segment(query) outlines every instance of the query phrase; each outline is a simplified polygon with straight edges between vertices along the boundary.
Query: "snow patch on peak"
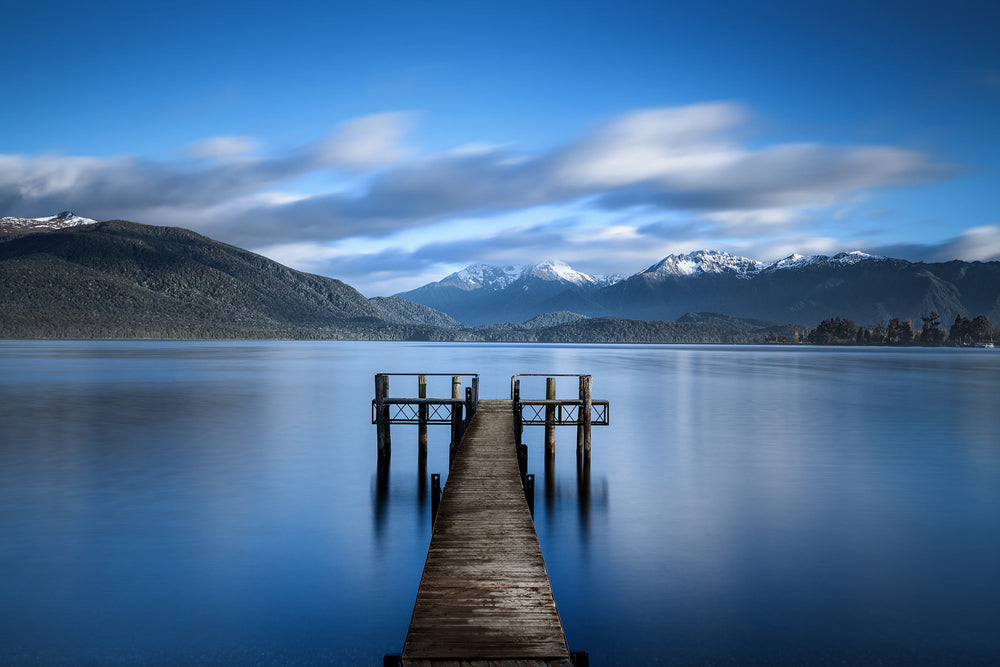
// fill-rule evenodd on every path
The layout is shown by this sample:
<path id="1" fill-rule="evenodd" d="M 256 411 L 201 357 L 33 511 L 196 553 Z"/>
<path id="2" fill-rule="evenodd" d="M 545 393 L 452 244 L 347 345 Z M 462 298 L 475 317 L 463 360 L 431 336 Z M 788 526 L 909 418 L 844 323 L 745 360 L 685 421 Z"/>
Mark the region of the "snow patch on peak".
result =
<path id="1" fill-rule="evenodd" d="M 470 265 L 459 271 L 449 275 L 436 284 L 442 286 L 455 287 L 467 291 L 483 289 L 493 291 L 505 289 L 515 282 L 532 279 L 555 282 L 564 282 L 579 286 L 601 287 L 623 280 L 622 276 L 597 277 L 575 270 L 566 263 L 558 260 L 547 260 L 542 262 L 525 266 L 506 265 L 502 266 L 478 263 Z"/>
<path id="2" fill-rule="evenodd" d="M 38 218 L 0 217 L 0 229 L 14 230 L 19 229 L 59 229 L 97 223 L 97 220 L 75 215 L 72 211 L 65 211 L 56 215 Z"/>
<path id="3" fill-rule="evenodd" d="M 805 256 L 795 253 L 776 261 L 766 267 L 769 270 L 791 269 L 800 268 L 815 264 L 821 258 L 825 258 L 825 256 Z"/>
<path id="4" fill-rule="evenodd" d="M 496 290 L 505 288 L 515 280 L 522 273 L 519 268 L 511 265 L 503 266 L 498 266 L 483 264 L 473 264 L 442 279 L 439 284 L 455 287 L 468 291 L 479 289 Z"/>
<path id="5" fill-rule="evenodd" d="M 609 274 L 607 275 L 594 275 L 592 276 L 599 287 L 603 287 L 610 286 L 623 281 L 628 277 L 622 274 Z"/>
<path id="6" fill-rule="evenodd" d="M 860 251 L 856 251 L 842 252 L 837 254 L 830 258 L 830 262 L 845 265 L 849 265 L 868 260 L 883 260 L 887 257 L 873 255 Z"/>
<path id="7" fill-rule="evenodd" d="M 731 273 L 744 277 L 759 272 L 764 266 L 762 262 L 744 257 L 732 255 L 728 252 L 711 250 L 701 250 L 686 254 L 672 254 L 641 272 L 640 275 L 648 279 L 662 279 L 668 277 L 691 276 L 697 275 Z"/>
<path id="8" fill-rule="evenodd" d="M 577 271 L 564 262 L 556 260 L 547 260 L 541 263 L 528 266 L 522 271 L 522 277 L 531 277 L 548 281 L 564 281 L 578 286 L 598 284 L 595 278 L 587 274 Z"/>
<path id="9" fill-rule="evenodd" d="M 861 251 L 840 252 L 832 256 L 821 255 L 807 256 L 792 254 L 767 266 L 765 270 L 800 269 L 808 266 L 827 265 L 849 266 L 866 260 L 885 260 L 885 257 L 873 255 Z"/>

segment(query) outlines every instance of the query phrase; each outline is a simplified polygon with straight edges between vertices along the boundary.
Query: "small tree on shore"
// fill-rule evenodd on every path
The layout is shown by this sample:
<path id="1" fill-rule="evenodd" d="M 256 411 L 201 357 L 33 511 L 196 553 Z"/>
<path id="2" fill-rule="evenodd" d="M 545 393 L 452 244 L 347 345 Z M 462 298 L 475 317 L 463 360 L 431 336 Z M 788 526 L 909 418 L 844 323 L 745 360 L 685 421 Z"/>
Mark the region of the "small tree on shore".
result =
<path id="1" fill-rule="evenodd" d="M 920 318 L 923 323 L 919 339 L 922 344 L 927 345 L 941 345 L 947 336 L 946 332 L 940 328 L 941 323 L 939 314 L 933 311 L 928 316 Z"/>

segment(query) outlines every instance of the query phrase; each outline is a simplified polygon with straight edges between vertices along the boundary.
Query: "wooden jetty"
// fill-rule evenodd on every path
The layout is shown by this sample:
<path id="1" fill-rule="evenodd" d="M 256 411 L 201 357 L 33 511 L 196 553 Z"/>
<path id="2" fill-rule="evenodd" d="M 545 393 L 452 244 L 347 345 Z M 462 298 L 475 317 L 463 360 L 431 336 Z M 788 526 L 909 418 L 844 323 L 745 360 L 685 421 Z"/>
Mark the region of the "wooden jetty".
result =
<path id="1" fill-rule="evenodd" d="M 427 398 L 426 375 L 418 375 L 418 398 L 389 396 L 389 373 L 375 376 L 375 398 L 372 403 L 372 421 L 377 427 L 379 471 L 388 470 L 391 449 L 390 424 L 418 424 L 419 461 L 426 466 L 427 424 L 451 425 L 450 471 L 445 488 L 440 490 L 440 475 L 431 475 L 433 532 L 402 655 L 385 655 L 386 667 L 586 667 L 590 660 L 585 652 L 570 653 L 533 522 L 534 475 L 527 474 L 527 449 L 521 438 L 524 425 L 546 425 L 546 459 L 548 471 L 554 452 L 554 426 L 576 425 L 578 465 L 589 471 L 591 425 L 608 425 L 609 402 L 591 400 L 591 376 L 579 375 L 579 399 L 556 400 L 554 376 L 546 379 L 546 399 L 524 399 L 520 396 L 520 375 L 511 377 L 511 399 L 479 400 L 479 378 L 475 373 L 463 396 L 461 376 L 452 376 L 451 398 Z"/>
<path id="2" fill-rule="evenodd" d="M 524 492 L 515 448 L 511 400 L 481 400 L 458 449 L 439 506 L 428 553 L 402 655 L 403 667 L 484 666 L 569 666 L 573 665 Z"/>

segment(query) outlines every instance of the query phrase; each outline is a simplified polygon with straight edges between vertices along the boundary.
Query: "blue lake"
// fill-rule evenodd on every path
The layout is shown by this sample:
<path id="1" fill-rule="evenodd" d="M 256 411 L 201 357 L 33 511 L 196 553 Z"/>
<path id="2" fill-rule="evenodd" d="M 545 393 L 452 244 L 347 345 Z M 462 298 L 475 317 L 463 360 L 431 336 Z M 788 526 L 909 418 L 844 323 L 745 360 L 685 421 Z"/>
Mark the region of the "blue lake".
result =
<path id="1" fill-rule="evenodd" d="M 381 665 L 382 655 L 401 651 L 430 537 L 429 474 L 447 474 L 448 428 L 432 426 L 426 472 L 419 470 L 415 427 L 395 427 L 389 479 L 378 478 L 371 406 L 376 372 L 480 374 L 482 397 L 507 397 L 514 373 L 591 373 L 595 397 L 611 401 L 611 426 L 594 428 L 590 474 L 577 473 L 574 429 L 558 430 L 555 469 L 545 470 L 540 427 L 526 427 L 530 471 L 536 475 L 535 523 L 571 650 L 588 650 L 593 664 L 996 664 L 1000 645 L 1000 351 L 692 346 L 589 346 L 333 342 L 40 342 L 0 341 L 0 664 L 298 664 Z M 392 382 L 392 395 L 417 395 L 414 378 Z M 544 395 L 544 379 L 525 378 L 522 395 Z M 430 378 L 430 396 L 450 394 L 448 378 Z M 571 398 L 576 389 L 566 380 L 558 395 Z"/>

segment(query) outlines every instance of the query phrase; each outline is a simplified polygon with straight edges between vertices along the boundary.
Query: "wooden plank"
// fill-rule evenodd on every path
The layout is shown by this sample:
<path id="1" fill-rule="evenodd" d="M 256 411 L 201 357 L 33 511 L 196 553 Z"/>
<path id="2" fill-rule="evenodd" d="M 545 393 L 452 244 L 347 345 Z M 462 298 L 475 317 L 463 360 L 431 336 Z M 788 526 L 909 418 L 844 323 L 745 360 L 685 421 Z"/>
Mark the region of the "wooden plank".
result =
<path id="1" fill-rule="evenodd" d="M 450 665 L 485 667 L 508 665 L 568 667 L 572 664 L 532 519 L 522 490 L 513 435 L 511 401 L 482 399 L 455 456 L 442 497 L 402 656 L 404 667 L 443 667 Z"/>

